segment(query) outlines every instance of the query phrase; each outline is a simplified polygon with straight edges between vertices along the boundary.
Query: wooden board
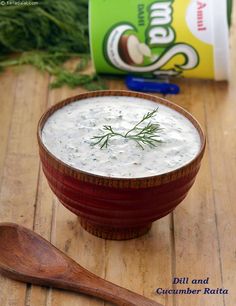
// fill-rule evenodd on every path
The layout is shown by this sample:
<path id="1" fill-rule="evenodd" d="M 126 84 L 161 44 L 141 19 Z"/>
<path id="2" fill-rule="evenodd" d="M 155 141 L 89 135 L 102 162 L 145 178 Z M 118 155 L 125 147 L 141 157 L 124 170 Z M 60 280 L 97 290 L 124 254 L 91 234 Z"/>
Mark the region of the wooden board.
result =
<path id="1" fill-rule="evenodd" d="M 107 241 L 94 237 L 82 229 L 76 216 L 64 208 L 53 195 L 40 168 L 36 138 L 36 128 L 39 117 L 47 107 L 65 98 L 83 92 L 80 88 L 73 90 L 66 88 L 48 91 L 49 78 L 30 67 L 26 67 L 19 72 L 10 70 L 0 76 L 1 101 L 0 106 L 1 137 L 0 156 L 0 221 L 10 221 L 19 223 L 35 230 L 85 267 L 98 275 L 150 298 L 167 306 L 236 306 L 236 205 L 236 190 L 235 186 L 236 178 L 236 106 L 235 102 L 236 90 L 236 58 L 235 51 L 231 58 L 232 76 L 230 84 L 196 80 L 179 80 L 181 95 L 167 97 L 187 109 L 199 120 L 207 134 L 207 150 L 196 182 L 188 196 L 174 213 L 154 223 L 150 232 L 143 237 L 123 242 Z M 101 300 L 77 294 L 19 283 L 0 276 L 0 306 L 105 306 L 112 305 Z M 189 287 L 194 290 L 205 287 L 214 288 L 225 288 L 229 290 L 229 295 L 212 294 L 208 295 L 158 295 L 154 292 L 158 287 L 183 289 Z M 109 81 L 110 89 L 126 89 L 122 80 Z M 189 277 L 189 284 L 172 284 L 173 277 Z M 191 279 L 209 279 L 209 284 L 191 285 Z M 236 25 L 232 26 L 232 40 L 234 47 L 236 40 Z"/>

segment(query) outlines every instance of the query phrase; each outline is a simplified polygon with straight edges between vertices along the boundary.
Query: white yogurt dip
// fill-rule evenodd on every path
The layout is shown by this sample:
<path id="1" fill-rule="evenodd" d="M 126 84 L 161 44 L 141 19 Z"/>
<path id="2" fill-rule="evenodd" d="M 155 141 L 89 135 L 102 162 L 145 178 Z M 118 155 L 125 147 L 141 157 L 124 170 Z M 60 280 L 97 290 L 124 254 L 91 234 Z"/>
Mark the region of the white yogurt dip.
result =
<path id="1" fill-rule="evenodd" d="M 55 156 L 65 163 L 77 169 L 99 175 L 122 178 L 131 178 L 146 177 L 166 173 L 181 167 L 189 162 L 196 156 L 200 149 L 200 137 L 198 132 L 191 122 L 181 114 L 174 110 L 166 106 L 142 98 L 121 96 L 106 96 L 89 98 L 73 102 L 56 111 L 49 117 L 44 126 L 42 132 L 42 140 L 47 149 Z M 160 125 L 161 130 L 157 132 L 158 138 L 162 141 L 154 147 L 150 147 L 145 145 L 143 150 L 134 140 L 118 137 L 111 138 L 107 148 L 101 149 L 99 145 L 94 145 L 93 137 L 104 134 L 103 125 L 111 125 L 113 129 L 124 134 L 140 121 L 145 114 L 152 111 L 158 107 L 158 111 L 155 116 L 151 121 Z M 150 119 L 142 123 L 142 127 L 146 125 Z"/>

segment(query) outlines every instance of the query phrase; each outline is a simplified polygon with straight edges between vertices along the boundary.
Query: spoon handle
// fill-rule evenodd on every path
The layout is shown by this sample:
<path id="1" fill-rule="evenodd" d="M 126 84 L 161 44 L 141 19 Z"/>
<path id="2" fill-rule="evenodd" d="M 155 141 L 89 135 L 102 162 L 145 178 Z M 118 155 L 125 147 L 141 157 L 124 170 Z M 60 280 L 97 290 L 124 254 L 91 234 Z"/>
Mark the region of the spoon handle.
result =
<path id="1" fill-rule="evenodd" d="M 97 297 L 98 297 L 113 303 L 119 306 L 164 306 L 143 296 L 121 287 L 103 279 L 84 269 L 80 267 L 78 273 L 73 273 L 73 279 L 70 279 L 65 289 L 69 289 L 73 291 L 80 292 Z"/>

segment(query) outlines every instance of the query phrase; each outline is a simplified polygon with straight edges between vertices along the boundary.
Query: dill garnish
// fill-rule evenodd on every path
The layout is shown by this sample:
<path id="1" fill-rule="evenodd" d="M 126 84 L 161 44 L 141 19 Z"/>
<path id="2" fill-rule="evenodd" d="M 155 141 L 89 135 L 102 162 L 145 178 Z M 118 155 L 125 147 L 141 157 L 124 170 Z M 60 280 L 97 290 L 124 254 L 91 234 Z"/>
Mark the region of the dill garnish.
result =
<path id="1" fill-rule="evenodd" d="M 109 144 L 109 140 L 114 137 L 120 137 L 128 139 L 133 140 L 143 149 L 144 149 L 144 145 L 147 145 L 151 147 L 155 147 L 157 144 L 161 142 L 161 141 L 158 137 L 157 132 L 161 130 L 160 125 L 157 123 L 152 123 L 150 120 L 145 127 L 140 127 L 141 124 L 147 120 L 153 118 L 156 114 L 158 110 L 158 108 L 157 108 L 152 111 L 145 114 L 142 119 L 129 130 L 125 133 L 124 134 L 114 131 L 114 129 L 109 125 L 104 125 L 102 130 L 106 133 L 105 134 L 92 137 L 93 138 L 91 139 L 96 141 L 91 145 L 100 145 L 100 148 L 107 148 Z"/>

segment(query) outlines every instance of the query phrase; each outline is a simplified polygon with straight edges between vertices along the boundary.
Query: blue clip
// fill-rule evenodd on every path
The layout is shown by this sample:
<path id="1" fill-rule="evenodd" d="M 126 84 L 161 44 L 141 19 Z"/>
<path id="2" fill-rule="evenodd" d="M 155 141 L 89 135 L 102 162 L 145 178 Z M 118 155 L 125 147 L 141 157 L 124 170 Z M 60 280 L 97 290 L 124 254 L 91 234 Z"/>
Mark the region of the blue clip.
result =
<path id="1" fill-rule="evenodd" d="M 164 81 L 160 79 L 152 79 L 142 78 L 134 76 L 127 76 L 125 79 L 126 86 L 131 90 L 135 91 L 144 92 L 148 92 L 166 94 L 177 94 L 181 91 L 178 85 L 169 83 Z"/>

